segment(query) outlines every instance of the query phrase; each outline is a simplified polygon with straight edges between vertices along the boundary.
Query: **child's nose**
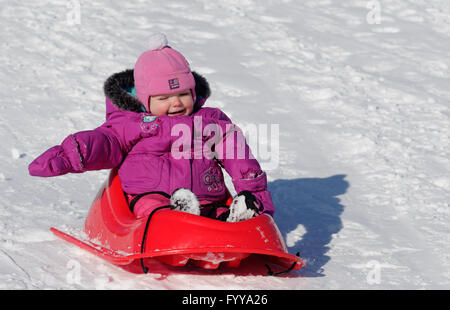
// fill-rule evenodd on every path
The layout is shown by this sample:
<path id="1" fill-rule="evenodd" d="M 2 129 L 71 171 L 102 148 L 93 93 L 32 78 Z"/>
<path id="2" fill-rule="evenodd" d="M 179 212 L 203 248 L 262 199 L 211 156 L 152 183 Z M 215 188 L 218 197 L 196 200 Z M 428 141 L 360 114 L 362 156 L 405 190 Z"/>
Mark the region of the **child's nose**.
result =
<path id="1" fill-rule="evenodd" d="M 182 106 L 182 102 L 179 96 L 174 96 L 174 98 L 172 104 L 175 106 Z"/>

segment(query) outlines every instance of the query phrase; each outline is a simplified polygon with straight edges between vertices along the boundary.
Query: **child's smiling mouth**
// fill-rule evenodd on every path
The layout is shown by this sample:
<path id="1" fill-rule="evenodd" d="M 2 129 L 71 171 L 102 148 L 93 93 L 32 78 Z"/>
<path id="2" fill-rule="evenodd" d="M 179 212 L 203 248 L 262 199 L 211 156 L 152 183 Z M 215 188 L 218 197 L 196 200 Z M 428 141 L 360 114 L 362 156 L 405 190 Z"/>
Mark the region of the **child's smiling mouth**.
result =
<path id="1" fill-rule="evenodd" d="M 174 112 L 169 112 L 168 115 L 171 116 L 175 116 L 184 115 L 186 110 L 185 109 L 181 109 L 183 110 L 179 110 Z"/>

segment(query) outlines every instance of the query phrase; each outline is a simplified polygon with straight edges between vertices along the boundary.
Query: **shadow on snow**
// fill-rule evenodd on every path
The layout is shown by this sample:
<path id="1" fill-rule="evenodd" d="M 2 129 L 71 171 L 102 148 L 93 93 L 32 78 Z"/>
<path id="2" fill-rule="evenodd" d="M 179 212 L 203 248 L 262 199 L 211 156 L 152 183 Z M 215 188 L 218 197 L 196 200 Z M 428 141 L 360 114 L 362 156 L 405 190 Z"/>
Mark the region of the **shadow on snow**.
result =
<path id="1" fill-rule="evenodd" d="M 342 228 L 342 223 L 340 217 L 345 207 L 340 204 L 340 200 L 337 196 L 345 194 L 350 185 L 345 179 L 346 175 L 335 175 L 327 178 L 304 178 L 285 180 L 276 180 L 268 184 L 276 209 L 274 217 L 278 227 L 286 241 L 290 253 L 299 252 L 307 267 L 297 272 L 302 276 L 309 277 L 317 277 L 324 276 L 323 267 L 331 258 L 326 254 L 329 249 L 328 245 L 333 235 L 338 233 Z"/>

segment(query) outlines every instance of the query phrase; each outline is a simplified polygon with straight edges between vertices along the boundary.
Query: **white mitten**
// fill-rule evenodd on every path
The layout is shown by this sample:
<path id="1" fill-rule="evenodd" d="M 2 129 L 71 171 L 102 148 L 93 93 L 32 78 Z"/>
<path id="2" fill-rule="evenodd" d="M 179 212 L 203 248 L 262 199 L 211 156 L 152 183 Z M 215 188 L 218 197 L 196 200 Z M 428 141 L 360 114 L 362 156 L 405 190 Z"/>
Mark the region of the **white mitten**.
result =
<path id="1" fill-rule="evenodd" d="M 200 204 L 197 198 L 194 193 L 187 189 L 183 188 L 179 188 L 173 192 L 170 199 L 171 209 L 174 210 L 185 212 L 196 215 L 200 215 Z"/>
<path id="2" fill-rule="evenodd" d="M 228 217 L 226 221 L 229 222 L 236 222 L 246 220 L 258 215 L 259 206 L 255 197 L 251 192 L 247 191 L 242 191 L 234 198 L 232 203 L 230 206 L 230 212 Z"/>

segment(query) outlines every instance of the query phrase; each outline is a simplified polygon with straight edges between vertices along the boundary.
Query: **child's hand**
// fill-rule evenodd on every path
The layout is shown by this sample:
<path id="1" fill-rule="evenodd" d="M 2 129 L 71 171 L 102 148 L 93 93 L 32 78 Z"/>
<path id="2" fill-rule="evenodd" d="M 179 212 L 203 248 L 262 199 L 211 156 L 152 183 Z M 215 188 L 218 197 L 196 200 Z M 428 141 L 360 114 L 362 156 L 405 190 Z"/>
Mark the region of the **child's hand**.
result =
<path id="1" fill-rule="evenodd" d="M 258 202 L 256 197 L 249 191 L 241 191 L 238 195 L 234 197 L 232 204 L 230 206 L 230 212 L 228 217 L 226 221 L 229 222 L 236 222 L 246 220 L 259 215 L 262 210 Z"/>
<path id="2" fill-rule="evenodd" d="M 46 177 L 57 176 L 72 172 L 76 173 L 85 171 L 84 169 L 81 156 L 79 152 L 79 145 L 74 135 L 69 135 L 62 143 L 61 145 L 55 146 L 47 150 L 33 161 L 28 167 L 30 175 L 35 176 Z"/>
<path id="3" fill-rule="evenodd" d="M 72 171 L 73 170 L 69 160 L 65 154 L 62 146 L 54 146 L 42 154 L 33 161 L 28 167 L 30 175 L 34 176 L 47 177 L 62 175 Z"/>

